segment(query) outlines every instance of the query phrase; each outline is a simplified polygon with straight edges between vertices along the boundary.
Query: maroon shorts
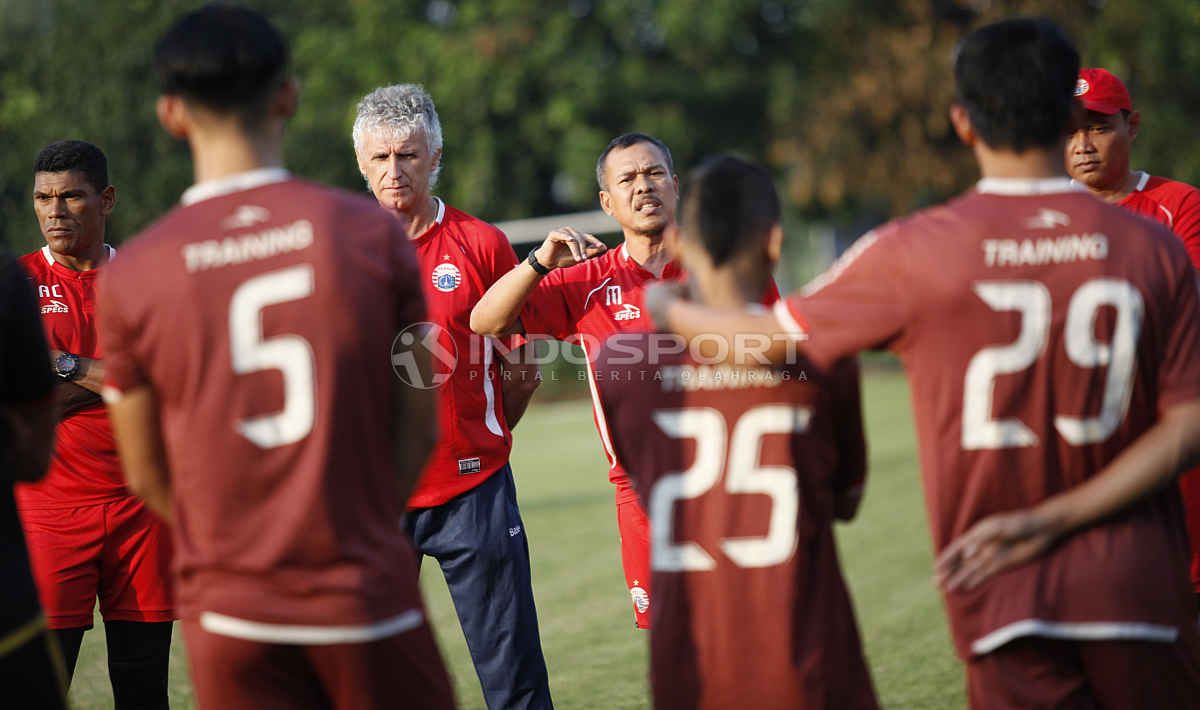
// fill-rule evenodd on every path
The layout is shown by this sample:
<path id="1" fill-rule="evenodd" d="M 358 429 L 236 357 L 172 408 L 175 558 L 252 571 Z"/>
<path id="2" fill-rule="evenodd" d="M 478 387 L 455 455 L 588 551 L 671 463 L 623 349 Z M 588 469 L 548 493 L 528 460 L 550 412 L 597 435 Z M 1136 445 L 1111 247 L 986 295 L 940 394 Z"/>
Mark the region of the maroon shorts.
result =
<path id="1" fill-rule="evenodd" d="M 972 710 L 1011 710 L 1035 708 L 1053 708 L 1065 710 L 1111 708 L 1170 708 L 1182 710 L 1200 707 L 1200 668 L 1194 645 L 1181 640 L 1174 643 L 1111 640 L 1077 641 L 1025 637 L 1013 641 L 990 653 L 973 659 L 968 664 L 968 696 Z"/>
<path id="2" fill-rule="evenodd" d="M 379 710 L 406 707 L 436 710 L 455 707 L 450 681 L 428 624 L 371 642 L 304 645 L 259 642 L 215 634 L 201 628 L 199 621 L 185 620 L 182 625 L 198 707 L 202 710 L 298 710 L 312 709 Z"/>
<path id="3" fill-rule="evenodd" d="M 97 597 L 104 620 L 157 622 L 175 620 L 171 587 L 171 551 L 170 530 L 136 498 L 130 496 L 79 508 L 21 510 L 21 516 L 29 550 L 31 565 L 49 628 L 91 628 Z"/>
<path id="4" fill-rule="evenodd" d="M 650 629 L 650 535 L 648 519 L 640 503 L 635 499 L 622 502 L 618 491 L 617 515 L 623 570 L 632 601 L 635 615 L 635 624 L 637 628 Z"/>

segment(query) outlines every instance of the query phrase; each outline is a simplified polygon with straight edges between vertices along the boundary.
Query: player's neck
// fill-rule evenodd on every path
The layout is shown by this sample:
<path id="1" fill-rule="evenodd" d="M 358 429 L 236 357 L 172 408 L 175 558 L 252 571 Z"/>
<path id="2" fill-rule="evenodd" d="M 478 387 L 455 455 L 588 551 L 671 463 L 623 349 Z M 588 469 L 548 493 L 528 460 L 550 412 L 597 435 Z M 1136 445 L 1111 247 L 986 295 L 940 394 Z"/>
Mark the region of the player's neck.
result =
<path id="1" fill-rule="evenodd" d="M 1107 202 L 1112 203 L 1117 203 L 1124 199 L 1135 190 L 1141 174 L 1127 171 L 1126 177 L 1111 188 L 1088 186 L 1089 191 L 1094 195 Z"/>
<path id="2" fill-rule="evenodd" d="M 410 239 L 417 239 L 430 230 L 436 222 L 438 208 L 437 199 L 431 195 L 419 201 L 417 206 L 410 211 L 390 210 L 406 229 Z"/>
<path id="3" fill-rule="evenodd" d="M 282 167 L 282 135 L 273 135 L 268 130 L 254 136 L 227 126 L 215 126 L 206 131 L 195 130 L 188 135 L 193 158 L 195 183 L 200 184 L 263 168 Z"/>
<path id="4" fill-rule="evenodd" d="M 671 259 L 664 248 L 662 234 L 650 235 L 632 232 L 625 230 L 625 247 L 628 254 L 637 264 L 657 277 L 661 277 L 663 270 Z"/>
<path id="5" fill-rule="evenodd" d="M 95 243 L 77 254 L 71 255 L 61 254 L 51 250 L 51 255 L 55 262 L 69 269 L 80 272 L 89 271 L 103 265 L 108 259 L 108 251 L 104 245 L 104 236 L 102 235 Z"/>
<path id="6" fill-rule="evenodd" d="M 1065 178 L 1066 174 L 1061 146 L 1052 149 L 1034 148 L 1018 153 L 1006 150 L 995 150 L 978 141 L 974 148 L 982 178 L 1020 179 Z"/>
<path id="7" fill-rule="evenodd" d="M 743 309 L 750 303 L 758 303 L 767 286 L 756 279 L 747 279 L 736 273 L 732 269 L 726 268 L 709 275 L 700 286 L 700 299 L 709 307 L 725 309 Z"/>

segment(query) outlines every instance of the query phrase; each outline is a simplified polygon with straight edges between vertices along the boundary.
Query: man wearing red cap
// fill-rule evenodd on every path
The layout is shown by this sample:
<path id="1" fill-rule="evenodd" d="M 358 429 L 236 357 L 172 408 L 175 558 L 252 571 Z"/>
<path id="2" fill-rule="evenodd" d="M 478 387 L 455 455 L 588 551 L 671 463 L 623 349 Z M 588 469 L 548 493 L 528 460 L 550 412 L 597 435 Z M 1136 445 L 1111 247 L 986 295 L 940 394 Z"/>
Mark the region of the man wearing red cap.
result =
<path id="1" fill-rule="evenodd" d="M 1188 184 L 1129 169 L 1131 146 L 1140 129 L 1140 114 L 1133 109 L 1128 90 L 1119 78 L 1103 68 L 1081 69 L 1075 93 L 1088 112 L 1086 125 L 1076 130 L 1066 146 L 1066 164 L 1070 176 L 1100 198 L 1161 222 L 1182 239 L 1195 266 L 1200 269 L 1200 190 Z"/>
<path id="2" fill-rule="evenodd" d="M 1185 244 L 1194 267 L 1200 270 L 1200 190 L 1185 183 L 1130 170 L 1131 145 L 1140 130 L 1140 114 L 1133 110 L 1128 90 L 1119 78 L 1103 68 L 1081 69 L 1075 93 L 1087 111 L 1087 123 L 1074 132 L 1066 147 L 1066 164 L 1070 176 L 1100 198 L 1156 220 L 1170 228 Z M 1184 499 L 1193 551 L 1191 570 L 1192 583 L 1200 602 L 1200 468 L 1180 477 L 1180 486 Z"/>

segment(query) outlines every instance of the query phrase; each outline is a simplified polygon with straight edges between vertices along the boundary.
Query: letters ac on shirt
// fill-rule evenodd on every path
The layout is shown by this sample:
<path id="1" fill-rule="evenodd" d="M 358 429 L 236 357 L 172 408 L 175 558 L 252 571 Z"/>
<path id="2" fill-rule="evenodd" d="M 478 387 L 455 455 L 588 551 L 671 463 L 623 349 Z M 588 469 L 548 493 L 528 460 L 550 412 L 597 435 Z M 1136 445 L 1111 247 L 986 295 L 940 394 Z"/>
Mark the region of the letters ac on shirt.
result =
<path id="1" fill-rule="evenodd" d="M 909 375 L 931 531 L 938 550 L 987 515 L 1029 506 L 1089 479 L 1155 422 L 1164 408 L 1200 397 L 1200 313 L 1192 267 L 1179 240 L 1162 227 L 1073 189 L 1064 180 L 988 185 L 942 205 L 889 224 L 862 238 L 832 269 L 776 309 L 781 321 L 808 336 L 803 350 L 820 364 L 862 349 L 886 347 L 899 355 Z M 1049 624 L 1079 624 L 1103 638 L 1129 631 L 1149 640 L 1181 632 L 1195 615 L 1185 573 L 1186 547 L 1176 492 L 1163 491 L 1114 521 L 1075 534 L 1041 559 L 993 579 L 980 590 L 946 596 L 959 654 L 986 653 L 1012 634 L 1038 633 Z"/>
<path id="2" fill-rule="evenodd" d="M 17 487 L 17 500 L 22 509 L 70 508 L 99 503 L 127 494 L 109 419 L 102 403 L 82 409 L 57 424 L 54 453 L 47 476 L 38 484 L 23 484 Z M 103 359 L 96 313 L 96 281 L 107 266 L 78 272 L 56 262 L 47 245 L 40 250 L 21 256 L 20 262 L 28 274 L 36 292 L 44 330 L 50 348 L 92 359 Z M 106 246 L 109 258 L 116 260 L 116 250 Z"/>
<path id="3" fill-rule="evenodd" d="M 396 378 L 389 356 L 395 334 L 426 318 L 415 253 L 399 223 L 370 199 L 263 170 L 192 189 L 179 206 L 126 245 L 101 281 L 100 311 L 107 362 L 106 387 L 117 393 L 143 386 L 152 386 L 158 398 L 172 488 L 178 605 L 185 620 L 207 611 L 265 623 L 329 626 L 361 626 L 421 608 L 413 552 L 398 524 L 403 508 L 396 495 L 394 392 Z"/>
<path id="4" fill-rule="evenodd" d="M 656 277 L 630 257 L 624 243 L 599 256 L 570 267 L 556 269 L 541 280 L 528 297 L 520 317 L 526 336 L 530 338 L 548 337 L 581 345 L 589 364 L 588 372 L 595 424 L 610 465 L 609 480 L 618 488 L 617 503 L 637 500 L 626 473 L 614 453 L 595 378 L 595 355 L 606 339 L 617 333 L 637 333 L 655 329 L 649 313 L 645 310 L 644 289 Z M 660 279 L 668 281 L 686 280 L 686 274 L 677 262 L 670 262 L 664 267 Z M 772 280 L 762 302 L 767 305 L 775 303 L 780 295 Z"/>

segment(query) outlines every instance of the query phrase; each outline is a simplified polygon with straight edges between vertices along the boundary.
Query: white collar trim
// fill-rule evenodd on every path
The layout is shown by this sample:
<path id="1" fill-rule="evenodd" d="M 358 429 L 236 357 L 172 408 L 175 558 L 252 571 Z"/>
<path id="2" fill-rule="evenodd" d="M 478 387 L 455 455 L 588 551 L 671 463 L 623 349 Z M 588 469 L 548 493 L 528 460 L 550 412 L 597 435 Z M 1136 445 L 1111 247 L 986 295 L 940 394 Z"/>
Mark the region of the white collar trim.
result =
<path id="1" fill-rule="evenodd" d="M 446 206 L 443 200 L 439 197 L 434 197 L 437 203 L 437 213 L 434 222 L 439 225 L 443 222 L 446 210 Z"/>
<path id="2" fill-rule="evenodd" d="M 981 194 L 991 194 L 1013 196 L 1038 195 L 1075 192 L 1086 190 L 1082 185 L 1077 185 L 1067 177 L 1054 178 L 986 178 L 979 180 L 976 186 L 976 191 Z"/>
<path id="3" fill-rule="evenodd" d="M 41 251 L 48 264 L 52 265 L 56 263 L 48 245 L 44 245 L 41 249 Z M 108 244 L 104 244 L 104 248 L 108 259 L 110 261 L 115 258 L 117 251 L 115 248 Z"/>
<path id="4" fill-rule="evenodd" d="M 622 242 L 621 247 L 620 253 L 624 260 L 628 261 L 630 257 L 629 256 L 626 243 Z"/>
<path id="5" fill-rule="evenodd" d="M 1139 192 L 1144 190 L 1150 179 L 1150 174 L 1144 171 L 1139 171 L 1140 177 L 1134 190 Z"/>
<path id="6" fill-rule="evenodd" d="M 286 169 L 279 167 L 267 167 L 244 172 L 217 179 L 196 184 L 189 188 L 182 194 L 180 202 L 186 206 L 205 200 L 238 192 L 289 179 L 291 175 Z"/>

